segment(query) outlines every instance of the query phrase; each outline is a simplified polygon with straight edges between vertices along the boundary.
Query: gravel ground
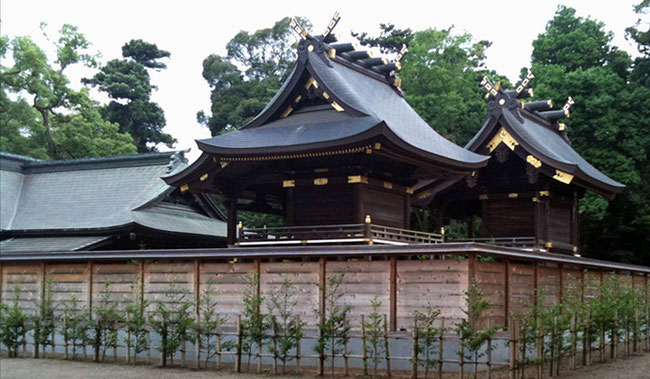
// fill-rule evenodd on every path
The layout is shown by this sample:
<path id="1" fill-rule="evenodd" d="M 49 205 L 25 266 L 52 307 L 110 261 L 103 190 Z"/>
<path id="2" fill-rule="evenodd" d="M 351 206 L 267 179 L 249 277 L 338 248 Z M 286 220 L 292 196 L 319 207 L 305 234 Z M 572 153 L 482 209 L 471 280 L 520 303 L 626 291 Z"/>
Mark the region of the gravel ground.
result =
<path id="1" fill-rule="evenodd" d="M 89 378 L 93 379 L 106 378 L 114 379 L 121 378 L 145 378 L 168 379 L 181 377 L 185 379 L 222 378 L 235 378 L 239 379 L 252 378 L 271 378 L 269 376 L 246 374 L 235 374 L 226 370 L 217 372 L 213 371 L 195 371 L 187 369 L 161 369 L 151 366 L 131 366 L 108 363 L 97 363 L 74 361 L 63 361 L 59 359 L 10 359 L 2 357 L 0 361 L 0 378 L 4 379 L 17 378 L 45 378 L 49 379 L 64 378 Z M 621 377 L 627 379 L 637 379 L 650 378 L 650 353 L 645 355 L 626 358 L 621 358 L 614 362 L 602 364 L 597 364 L 569 373 L 563 372 L 560 378 L 575 379 L 607 379 Z M 457 377 L 457 375 L 452 375 L 448 377 Z M 306 375 L 302 377 L 310 377 Z"/>

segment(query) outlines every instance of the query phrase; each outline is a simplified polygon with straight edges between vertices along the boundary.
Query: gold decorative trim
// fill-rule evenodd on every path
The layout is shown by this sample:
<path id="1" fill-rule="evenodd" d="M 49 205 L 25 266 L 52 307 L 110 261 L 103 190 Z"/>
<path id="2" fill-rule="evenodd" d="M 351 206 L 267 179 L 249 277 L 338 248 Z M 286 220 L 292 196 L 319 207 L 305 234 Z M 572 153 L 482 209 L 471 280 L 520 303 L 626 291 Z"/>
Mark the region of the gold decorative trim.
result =
<path id="1" fill-rule="evenodd" d="M 293 106 L 292 108 L 291 106 L 287 108 L 281 115 L 282 118 L 287 117 L 293 110 Z"/>
<path id="2" fill-rule="evenodd" d="M 328 93 L 327 92 L 323 92 L 322 94 L 325 99 L 329 99 L 330 97 Z"/>
<path id="3" fill-rule="evenodd" d="M 558 126 L 558 130 L 561 131 L 562 131 L 566 130 L 566 124 L 562 123 L 559 123 Z"/>
<path id="4" fill-rule="evenodd" d="M 393 82 L 393 85 L 396 87 L 401 87 L 402 82 L 401 78 L 395 78 Z"/>
<path id="5" fill-rule="evenodd" d="M 488 195 L 486 194 L 482 194 L 480 195 L 479 196 L 479 200 L 486 200 L 488 199 Z"/>
<path id="6" fill-rule="evenodd" d="M 532 155 L 528 155 L 526 161 L 530 164 L 536 168 L 538 168 L 542 166 L 542 162 L 538 159 L 536 158 Z"/>
<path id="7" fill-rule="evenodd" d="M 499 131 L 495 135 L 486 146 L 491 153 L 501 142 L 505 143 L 507 147 L 514 151 L 515 147 L 519 145 L 519 144 L 508 132 L 504 127 L 501 127 Z"/>
<path id="8" fill-rule="evenodd" d="M 185 192 L 189 190 L 189 186 L 188 184 L 184 184 L 180 186 L 180 188 L 181 192 Z"/>
<path id="9" fill-rule="evenodd" d="M 316 157 L 336 155 L 360 153 L 372 148 L 370 144 L 365 146 L 341 150 L 329 151 L 313 153 L 291 154 L 281 155 L 250 157 L 239 157 L 221 158 L 222 162 L 221 161 L 222 168 L 230 162 L 239 161 L 237 162 L 246 161 L 264 161 L 269 160 L 292 159 L 298 159 Z"/>
<path id="10" fill-rule="evenodd" d="M 295 100 L 295 103 L 299 103 L 302 98 L 302 96 L 300 95 L 298 95 Z"/>
<path id="11" fill-rule="evenodd" d="M 555 179 L 565 184 L 570 184 L 573 179 L 574 176 L 565 172 L 556 169 L 556 174 L 552 177 Z"/>
<path id="12" fill-rule="evenodd" d="M 543 196 L 550 196 L 550 192 L 548 191 L 539 191 L 539 193 L 538 193 L 540 197 Z"/>
<path id="13" fill-rule="evenodd" d="M 336 49 L 332 49 L 334 48 L 330 49 L 329 48 L 328 53 L 329 57 L 332 59 L 336 58 Z"/>
<path id="14" fill-rule="evenodd" d="M 310 44 L 309 46 L 308 44 L 308 51 L 311 52 L 314 50 L 314 46 Z"/>
<path id="15" fill-rule="evenodd" d="M 503 99 L 503 98 L 499 100 L 499 105 L 503 105 L 501 106 L 505 105 L 506 102 L 505 99 Z"/>
<path id="16" fill-rule="evenodd" d="M 380 150 L 381 148 L 381 143 L 378 142 L 374 144 L 374 149 L 376 150 Z"/>
<path id="17" fill-rule="evenodd" d="M 431 191 L 429 190 L 426 191 L 419 193 L 418 196 L 419 199 L 423 199 L 430 196 L 431 195 Z"/>
<path id="18" fill-rule="evenodd" d="M 231 162 L 227 161 L 224 161 L 220 162 L 221 169 L 222 168 L 224 168 Z"/>
<path id="19" fill-rule="evenodd" d="M 318 88 L 318 84 L 316 80 L 312 77 L 310 77 L 307 81 L 304 88 L 309 89 L 313 84 L 314 88 Z"/>
<path id="20" fill-rule="evenodd" d="M 315 171 L 313 172 L 317 173 L 328 172 L 328 168 L 318 168 L 313 170 Z"/>
<path id="21" fill-rule="evenodd" d="M 546 242 L 545 245 L 546 248 L 552 248 L 553 246 L 552 242 Z"/>
<path id="22" fill-rule="evenodd" d="M 357 176 L 348 176 L 348 183 L 352 184 L 353 183 L 361 183 L 368 184 L 368 180 L 367 177 L 359 175 L 355 175 Z"/>
<path id="23" fill-rule="evenodd" d="M 578 247 L 577 246 L 573 246 L 573 252 L 578 252 Z"/>
<path id="24" fill-rule="evenodd" d="M 532 202 L 539 202 L 539 198 L 537 197 L 532 197 Z"/>
<path id="25" fill-rule="evenodd" d="M 200 181 L 205 181 L 208 177 L 209 176 L 207 172 L 206 174 L 205 174 L 200 177 Z"/>
<path id="26" fill-rule="evenodd" d="M 344 107 L 343 109 L 337 102 L 332 102 L 331 105 L 335 110 L 339 112 L 343 112 L 344 111 Z"/>
<path id="27" fill-rule="evenodd" d="M 295 180 L 284 180 L 283 183 L 283 187 L 286 188 L 295 187 Z"/>
<path id="28" fill-rule="evenodd" d="M 314 185 L 324 185 L 328 184 L 328 178 L 318 178 L 314 179 Z"/>
<path id="29" fill-rule="evenodd" d="M 411 187 L 407 187 L 406 189 L 406 193 L 411 194 L 411 195 L 414 194 L 414 189 Z"/>
<path id="30" fill-rule="evenodd" d="M 518 197 L 518 193 L 509 193 L 508 196 L 510 198 L 516 198 Z"/>
<path id="31" fill-rule="evenodd" d="M 383 184 L 384 188 L 388 189 L 392 189 L 393 188 L 393 184 L 389 182 L 384 182 Z"/>

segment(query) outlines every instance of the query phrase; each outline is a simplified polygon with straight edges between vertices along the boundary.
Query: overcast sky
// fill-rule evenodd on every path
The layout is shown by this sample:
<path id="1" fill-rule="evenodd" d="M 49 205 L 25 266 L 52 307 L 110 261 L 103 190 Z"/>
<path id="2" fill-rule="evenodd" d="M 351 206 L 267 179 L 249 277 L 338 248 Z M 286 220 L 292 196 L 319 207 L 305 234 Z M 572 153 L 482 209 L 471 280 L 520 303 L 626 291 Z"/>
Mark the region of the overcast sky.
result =
<path id="1" fill-rule="evenodd" d="M 225 54 L 225 44 L 240 30 L 253 31 L 271 26 L 276 21 L 286 16 L 304 16 L 312 21 L 314 30 L 320 33 L 336 10 L 341 13 L 341 20 L 335 31 L 340 41 L 352 41 L 350 30 L 378 33 L 378 23 L 393 23 L 398 27 L 416 30 L 454 26 L 457 32 L 468 31 L 476 40 L 485 39 L 494 42 L 487 52 L 487 66 L 516 82 L 520 68 L 529 65 L 533 41 L 553 16 L 559 3 L 576 8 L 578 15 L 604 22 L 607 30 L 614 32 L 614 44 L 633 54 L 636 48 L 624 38 L 624 30 L 638 19 L 632 8 L 641 0 L 589 1 L 510 0 L 506 1 L 387 1 L 383 0 L 365 1 L 338 0 L 318 1 L 210 1 L 120 0 L 104 1 L 80 0 L 0 0 L 1 33 L 11 36 L 30 36 L 43 48 L 49 43 L 42 38 L 39 25 L 42 20 L 48 23 L 50 34 L 55 35 L 63 23 L 74 24 L 103 55 L 102 62 L 121 57 L 121 45 L 132 39 L 143 39 L 171 52 L 168 69 L 152 75 L 152 82 L 160 88 L 152 97 L 164 109 L 167 122 L 165 130 L 179 140 L 176 149 L 192 148 L 190 159 L 196 159 L 199 153 L 193 140 L 210 137 L 210 132 L 196 123 L 196 111 L 210 108 L 210 89 L 201 75 L 203 59 L 212 53 Z M 80 69 L 68 72 L 72 82 L 77 86 L 80 78 L 94 74 Z M 106 98 L 94 97 L 105 102 Z"/>

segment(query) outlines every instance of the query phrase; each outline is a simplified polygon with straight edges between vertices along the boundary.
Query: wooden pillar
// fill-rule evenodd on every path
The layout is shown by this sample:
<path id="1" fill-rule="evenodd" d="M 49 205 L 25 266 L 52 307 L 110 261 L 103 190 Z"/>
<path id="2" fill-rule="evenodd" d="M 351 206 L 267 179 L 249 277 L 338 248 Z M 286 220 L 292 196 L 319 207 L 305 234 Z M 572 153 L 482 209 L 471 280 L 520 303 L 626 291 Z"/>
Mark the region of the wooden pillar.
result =
<path id="1" fill-rule="evenodd" d="M 3 269 L 3 265 L 0 261 L 0 302 L 2 302 L 3 298 L 3 288 L 4 288 L 3 284 L 4 276 Z"/>
<path id="2" fill-rule="evenodd" d="M 326 262 L 327 262 L 325 257 L 321 257 L 319 261 L 319 290 L 320 294 L 319 299 L 319 323 L 321 327 L 324 325 L 325 321 L 326 303 L 325 305 L 326 297 L 326 282 L 327 284 L 326 276 L 327 272 L 326 267 Z M 319 363 L 318 372 L 320 376 L 324 375 L 324 355 L 321 351 L 319 358 Z"/>
<path id="3" fill-rule="evenodd" d="M 559 302 L 562 303 L 563 301 L 563 296 L 564 292 L 563 285 L 563 265 L 561 262 L 558 266 L 559 278 Z"/>
<path id="4" fill-rule="evenodd" d="M 397 256 L 393 255 L 390 258 L 390 266 L 389 281 L 390 285 L 389 292 L 389 310 L 390 330 L 394 332 L 397 328 Z"/>
<path id="5" fill-rule="evenodd" d="M 504 324 L 508 326 L 508 321 L 510 317 L 510 299 L 511 295 L 510 282 L 510 274 L 511 272 L 510 261 L 507 257 L 505 260 L 505 267 L 504 292 L 505 296 L 504 303 Z"/>
<path id="6" fill-rule="evenodd" d="M 365 218 L 363 200 L 363 193 L 364 189 L 362 183 L 356 183 L 352 184 L 353 188 L 353 210 L 355 223 L 363 223 Z"/>
<path id="7" fill-rule="evenodd" d="M 145 265 L 144 260 L 140 260 L 139 263 L 139 268 L 138 268 L 140 284 L 140 295 L 143 301 L 142 306 L 140 310 L 140 314 L 143 315 L 145 310 L 144 308 L 144 304 L 145 282 Z"/>
<path id="8" fill-rule="evenodd" d="M 403 228 L 406 229 L 410 229 L 410 221 L 411 209 L 410 200 L 410 196 L 408 193 L 404 195 L 404 224 Z"/>
<path id="9" fill-rule="evenodd" d="M 580 269 L 580 283 L 581 287 L 580 294 L 580 299 L 581 303 L 584 303 L 585 287 L 585 269 L 586 268 L 582 267 Z"/>
<path id="10" fill-rule="evenodd" d="M 229 246 L 233 246 L 237 239 L 236 233 L 237 231 L 237 197 L 230 197 L 226 200 L 227 214 L 227 236 L 226 241 Z"/>
<path id="11" fill-rule="evenodd" d="M 539 283 L 539 278 L 538 274 L 539 272 L 538 268 L 539 262 L 535 261 L 534 263 L 533 261 L 534 273 L 534 303 L 537 307 L 539 305 L 538 303 L 539 287 L 538 289 Z"/>
<path id="12" fill-rule="evenodd" d="M 87 265 L 87 294 L 86 301 L 89 312 L 89 316 L 92 320 L 92 309 L 93 287 L 93 262 L 89 261 Z"/>
<path id="13" fill-rule="evenodd" d="M 193 268 L 194 268 L 193 273 L 193 284 L 194 300 L 196 305 L 195 308 L 195 313 L 197 321 L 199 320 L 200 309 L 199 305 L 200 295 L 200 260 L 196 257 L 193 262 L 194 263 Z"/>
<path id="14" fill-rule="evenodd" d="M 286 188 L 286 192 L 285 213 L 285 225 L 289 226 L 294 224 L 294 188 L 290 187 Z"/>

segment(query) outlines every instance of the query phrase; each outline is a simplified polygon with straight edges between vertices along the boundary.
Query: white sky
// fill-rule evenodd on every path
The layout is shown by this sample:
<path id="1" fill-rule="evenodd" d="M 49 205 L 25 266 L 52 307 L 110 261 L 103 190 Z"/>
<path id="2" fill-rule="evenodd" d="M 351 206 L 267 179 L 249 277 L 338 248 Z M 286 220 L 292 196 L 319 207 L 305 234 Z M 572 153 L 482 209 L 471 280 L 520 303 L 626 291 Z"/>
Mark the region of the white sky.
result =
<path id="1" fill-rule="evenodd" d="M 196 111 L 210 109 L 210 89 L 201 75 L 203 59 L 212 53 L 225 55 L 225 44 L 240 30 L 252 31 L 270 26 L 284 16 L 304 16 L 312 21 L 315 32 L 321 33 L 335 11 L 339 11 L 342 18 L 335 31 L 341 42 L 352 41 L 349 31 L 368 31 L 372 35 L 378 34 L 379 23 L 394 23 L 397 27 L 418 30 L 429 28 L 447 28 L 453 24 L 457 32 L 468 31 L 476 40 L 487 39 L 494 43 L 487 53 L 487 67 L 507 76 L 514 84 L 521 68 L 529 65 L 533 41 L 553 16 L 559 3 L 576 8 L 578 15 L 604 22 L 607 30 L 615 33 L 613 44 L 631 53 L 635 53 L 635 47 L 624 39 L 624 30 L 638 19 L 632 8 L 639 0 L 620 0 L 614 1 L 592 0 L 577 1 L 521 0 L 493 1 L 351 1 L 330 0 L 326 1 L 214 1 L 120 0 L 104 1 L 80 0 L 1 0 L 0 5 L 1 33 L 11 36 L 31 36 L 43 49 L 47 45 L 38 27 L 41 21 L 48 22 L 50 34 L 54 36 L 64 22 L 75 25 L 103 55 L 102 62 L 121 57 L 121 46 L 132 39 L 140 39 L 157 44 L 159 48 L 172 52 L 167 70 L 152 74 L 152 83 L 160 88 L 152 97 L 164 109 L 167 123 L 164 130 L 179 140 L 176 149 L 192 148 L 189 158 L 195 160 L 200 153 L 193 140 L 210 137 L 210 132 L 196 122 Z M 80 78 L 92 76 L 94 72 L 79 70 L 67 72 L 73 84 L 77 84 Z M 99 101 L 106 102 L 108 98 L 95 96 Z"/>

